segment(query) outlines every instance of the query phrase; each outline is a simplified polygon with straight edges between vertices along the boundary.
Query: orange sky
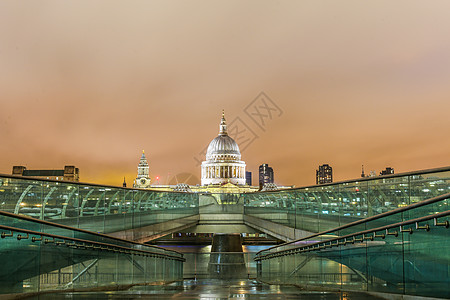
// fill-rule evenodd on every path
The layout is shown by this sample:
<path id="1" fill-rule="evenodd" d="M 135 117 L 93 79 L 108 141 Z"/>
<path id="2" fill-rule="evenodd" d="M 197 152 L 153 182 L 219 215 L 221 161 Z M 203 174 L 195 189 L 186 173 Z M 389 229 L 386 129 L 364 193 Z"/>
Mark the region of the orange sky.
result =
<path id="1" fill-rule="evenodd" d="M 201 177 L 195 158 L 217 134 L 221 112 L 224 108 L 229 123 L 237 118 L 258 136 L 242 152 L 242 158 L 255 176 L 259 163 L 273 165 L 277 184 L 302 186 L 314 183 L 315 171 L 319 164 L 328 163 L 334 168 L 335 180 L 357 178 L 363 163 L 367 172 L 390 166 L 401 172 L 450 165 L 450 1 L 135 1 L 40 1 L 32 2 L 0 1 L 0 173 L 10 173 L 13 165 L 25 165 L 30 169 L 58 169 L 70 164 L 80 167 L 81 181 L 121 185 L 124 175 L 131 186 L 142 149 L 147 153 L 152 177 L 159 175 L 163 184 L 177 174 L 186 173 Z M 279 109 L 260 128 L 246 112 L 251 112 L 261 99 L 254 100 L 263 90 Z"/>

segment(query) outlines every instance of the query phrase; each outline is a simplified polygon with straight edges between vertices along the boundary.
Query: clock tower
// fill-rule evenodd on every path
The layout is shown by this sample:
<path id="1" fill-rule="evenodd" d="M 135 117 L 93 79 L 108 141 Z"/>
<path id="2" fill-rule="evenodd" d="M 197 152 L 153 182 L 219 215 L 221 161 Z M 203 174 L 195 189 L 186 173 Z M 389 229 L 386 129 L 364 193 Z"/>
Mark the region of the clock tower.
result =
<path id="1" fill-rule="evenodd" d="M 143 150 L 143 152 L 138 165 L 138 173 L 137 177 L 135 181 L 134 187 L 139 188 L 148 188 L 151 182 L 150 178 L 149 177 L 149 166 Z"/>

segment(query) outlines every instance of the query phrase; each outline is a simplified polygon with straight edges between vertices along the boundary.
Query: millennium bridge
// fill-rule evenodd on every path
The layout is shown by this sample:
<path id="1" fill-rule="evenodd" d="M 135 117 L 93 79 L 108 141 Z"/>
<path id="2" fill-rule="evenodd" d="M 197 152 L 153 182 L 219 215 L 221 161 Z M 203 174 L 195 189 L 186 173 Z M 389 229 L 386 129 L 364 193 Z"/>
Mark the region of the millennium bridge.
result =
<path id="1" fill-rule="evenodd" d="M 274 285 L 292 285 L 313 291 L 356 291 L 388 298 L 393 295 L 450 298 L 450 207 L 450 167 L 359 179 L 292 189 L 242 194 L 165 192 L 91 184 L 45 180 L 0 174 L 0 256 L 2 264 L 0 271 L 0 297 L 11 298 L 38 293 L 69 291 L 125 290 L 135 286 L 164 285 L 188 279 L 210 278 L 251 280 Z M 214 234 L 210 251 L 199 253 L 185 251 L 185 240 L 175 238 L 180 235 L 201 239 L 202 234 Z M 258 251 L 242 250 L 242 240 L 254 236 L 264 237 L 266 246 L 257 247 Z M 161 240 L 171 241 L 171 247 L 161 247 Z"/>

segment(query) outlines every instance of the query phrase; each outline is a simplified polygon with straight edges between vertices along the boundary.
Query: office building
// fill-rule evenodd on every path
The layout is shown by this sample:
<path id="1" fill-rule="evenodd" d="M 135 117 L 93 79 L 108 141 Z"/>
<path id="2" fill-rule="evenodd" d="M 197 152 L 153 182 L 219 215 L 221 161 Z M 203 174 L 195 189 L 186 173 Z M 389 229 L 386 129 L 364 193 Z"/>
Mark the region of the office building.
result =
<path id="1" fill-rule="evenodd" d="M 250 186 L 252 185 L 252 172 L 248 171 L 247 170 L 245 174 L 246 178 L 246 184 Z"/>
<path id="2" fill-rule="evenodd" d="M 274 174 L 273 169 L 271 166 L 270 168 L 268 164 L 263 164 L 259 166 L 259 186 L 261 190 L 265 184 L 270 183 L 274 183 Z"/>
<path id="3" fill-rule="evenodd" d="M 318 170 L 316 170 L 316 184 L 320 184 L 329 183 L 333 182 L 332 169 L 332 167 L 327 164 L 322 164 L 324 165 L 319 166 Z"/>

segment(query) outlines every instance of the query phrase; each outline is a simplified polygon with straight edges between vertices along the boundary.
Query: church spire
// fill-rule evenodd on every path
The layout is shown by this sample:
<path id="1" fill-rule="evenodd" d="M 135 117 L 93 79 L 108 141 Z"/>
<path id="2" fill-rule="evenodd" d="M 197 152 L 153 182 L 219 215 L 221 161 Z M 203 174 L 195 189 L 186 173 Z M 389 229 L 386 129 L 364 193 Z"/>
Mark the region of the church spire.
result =
<path id="1" fill-rule="evenodd" d="M 139 178 L 143 177 L 148 178 L 149 172 L 149 167 L 147 159 L 143 150 L 138 167 L 138 178 Z"/>
<path id="2" fill-rule="evenodd" d="M 221 119 L 219 135 L 227 135 L 227 127 L 225 118 L 224 113 L 224 109 L 222 112 L 222 119 Z"/>

